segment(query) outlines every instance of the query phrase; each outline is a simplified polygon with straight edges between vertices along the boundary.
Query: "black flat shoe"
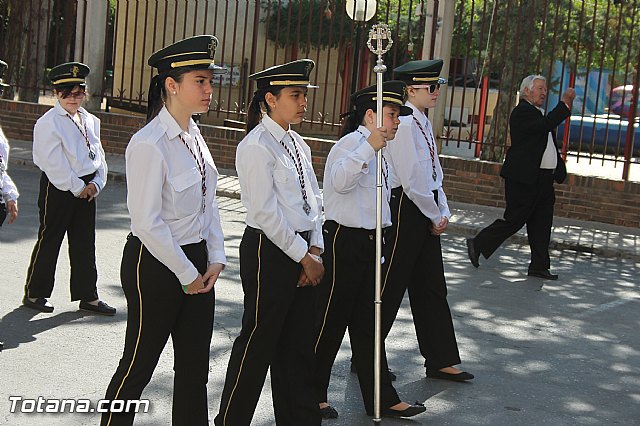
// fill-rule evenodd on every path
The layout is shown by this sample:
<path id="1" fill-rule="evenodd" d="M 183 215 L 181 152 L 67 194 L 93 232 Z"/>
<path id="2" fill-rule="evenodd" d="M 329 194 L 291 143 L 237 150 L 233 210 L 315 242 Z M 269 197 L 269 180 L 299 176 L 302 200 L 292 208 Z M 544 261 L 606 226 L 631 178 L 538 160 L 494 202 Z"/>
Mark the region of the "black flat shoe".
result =
<path id="1" fill-rule="evenodd" d="M 336 409 L 329 405 L 325 407 L 320 409 L 320 411 L 322 419 L 333 419 L 338 418 L 338 413 Z"/>
<path id="2" fill-rule="evenodd" d="M 473 379 L 474 375 L 470 373 L 464 371 L 456 374 L 447 373 L 439 370 L 431 371 L 427 369 L 426 372 L 426 376 L 430 378 L 437 379 L 454 381 L 461 382 Z"/>
<path id="3" fill-rule="evenodd" d="M 414 404 L 403 410 L 397 410 L 389 408 L 383 409 L 381 411 L 381 415 L 385 417 L 411 417 L 426 411 L 426 407 L 421 403 L 416 401 Z"/>
<path id="4" fill-rule="evenodd" d="M 480 254 L 477 250 L 475 246 L 474 238 L 470 238 L 466 240 L 466 242 L 469 259 L 474 267 L 478 268 L 479 266 L 479 258 Z"/>
<path id="5" fill-rule="evenodd" d="M 22 302 L 24 306 L 37 310 L 41 312 L 50 313 L 54 311 L 54 306 L 48 302 L 46 298 L 42 297 L 38 298 L 34 301 L 28 300 L 30 299 L 25 295 Z"/>
<path id="6" fill-rule="evenodd" d="M 544 279 L 552 280 L 556 280 L 560 277 L 556 274 L 553 274 L 548 271 L 550 270 L 541 270 L 529 269 L 528 271 L 528 275 Z"/>
<path id="7" fill-rule="evenodd" d="M 98 301 L 98 305 L 94 305 L 90 303 L 85 301 L 81 301 L 79 305 L 79 309 L 102 315 L 111 316 L 115 315 L 116 309 L 110 306 L 106 303 L 102 301 Z"/>

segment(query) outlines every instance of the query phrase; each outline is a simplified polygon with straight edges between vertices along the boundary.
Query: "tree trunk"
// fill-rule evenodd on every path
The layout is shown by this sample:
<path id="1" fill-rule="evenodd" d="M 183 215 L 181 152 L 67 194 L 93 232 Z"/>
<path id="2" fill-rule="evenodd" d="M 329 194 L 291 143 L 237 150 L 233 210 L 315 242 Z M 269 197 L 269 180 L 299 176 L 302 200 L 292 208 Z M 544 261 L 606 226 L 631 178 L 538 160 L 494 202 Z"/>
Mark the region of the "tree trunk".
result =
<path id="1" fill-rule="evenodd" d="M 50 15 L 52 8 L 51 0 L 29 0 L 29 4 L 27 7 L 28 22 L 31 26 L 31 30 L 26 38 L 26 47 L 24 67 L 24 76 L 21 87 L 19 91 L 19 100 L 30 102 L 38 102 L 40 88 L 45 87 L 46 50 L 49 31 Z"/>
<path id="2" fill-rule="evenodd" d="M 483 144 L 481 158 L 488 161 L 500 162 L 504 160 L 505 149 L 510 143 L 508 129 L 509 117 L 512 110 L 515 106 L 515 97 L 522 79 L 534 71 L 525 69 L 531 50 L 526 43 L 531 40 L 530 32 L 535 30 L 530 27 L 531 14 L 536 14 L 535 5 L 535 0 L 522 0 L 517 7 L 518 2 L 513 3 L 504 16 L 495 35 L 495 39 L 501 41 L 496 48 L 491 68 L 501 70 L 498 101 L 494 114 L 491 129 L 488 135 L 487 142 Z"/>

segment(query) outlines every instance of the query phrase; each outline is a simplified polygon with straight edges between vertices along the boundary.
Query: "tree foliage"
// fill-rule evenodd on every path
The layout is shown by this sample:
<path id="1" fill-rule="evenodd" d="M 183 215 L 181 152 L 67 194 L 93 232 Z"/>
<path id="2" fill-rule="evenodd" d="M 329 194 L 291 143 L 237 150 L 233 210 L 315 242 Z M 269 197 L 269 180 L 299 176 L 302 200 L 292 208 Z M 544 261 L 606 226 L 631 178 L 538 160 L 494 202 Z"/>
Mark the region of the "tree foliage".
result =
<path id="1" fill-rule="evenodd" d="M 355 24 L 346 14 L 345 0 L 294 0 L 286 2 L 281 0 L 261 0 L 263 20 L 267 23 L 267 38 L 282 48 L 296 43 L 302 50 L 308 52 L 310 48 L 340 48 L 352 43 L 355 37 Z M 379 0 L 375 18 L 365 24 L 365 35 L 374 23 L 383 22 L 388 23 L 393 34 L 395 59 L 397 63 L 416 58 L 422 48 L 424 25 L 424 17 L 415 13 L 419 0 Z"/>
<path id="2" fill-rule="evenodd" d="M 482 1 L 470 0 L 458 0 L 452 47 L 452 57 L 471 59 L 478 65 L 471 71 L 478 79 L 483 75 L 491 75 L 493 86 L 499 89 L 498 107 L 494 113 L 489 143 L 483 148 L 483 159 L 500 161 L 503 155 L 502 146 L 506 145 L 508 116 L 512 108 L 519 82 L 526 74 L 537 73 L 550 77 L 553 63 L 558 61 L 578 77 L 584 76 L 588 71 L 607 70 L 613 71 L 614 81 L 610 81 L 611 85 L 631 84 L 639 50 L 640 7 L 637 0 L 623 2 L 616 6 L 612 0 L 511 0 L 507 1 L 491 0 Z M 558 89 L 557 81 L 550 84 Z"/>

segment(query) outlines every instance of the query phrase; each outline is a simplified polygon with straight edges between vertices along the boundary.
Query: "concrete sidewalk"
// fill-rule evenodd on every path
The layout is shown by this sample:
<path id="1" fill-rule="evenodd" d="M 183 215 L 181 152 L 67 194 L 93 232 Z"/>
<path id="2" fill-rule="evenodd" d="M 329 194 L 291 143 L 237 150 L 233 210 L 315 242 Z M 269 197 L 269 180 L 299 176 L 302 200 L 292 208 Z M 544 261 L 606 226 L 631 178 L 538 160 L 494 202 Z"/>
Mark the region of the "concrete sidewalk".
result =
<path id="1" fill-rule="evenodd" d="M 612 225 L 596 222 L 583 221 L 555 216 L 551 239 L 551 248 L 559 250 L 566 249 L 589 253 L 604 257 L 616 257 L 632 259 L 640 261 L 640 229 Z M 448 230 L 449 233 L 471 237 L 502 215 L 504 209 L 450 201 L 452 216 Z M 240 189 L 237 177 L 230 170 L 220 170 L 217 193 L 220 197 L 240 198 Z M 33 165 L 31 148 L 32 142 L 13 140 L 9 142 L 11 147 L 10 162 L 16 164 Z M 109 170 L 109 180 L 120 181 L 125 181 L 125 163 L 123 155 L 107 153 L 107 162 Z M 528 244 L 524 228 L 509 239 L 509 243 Z"/>

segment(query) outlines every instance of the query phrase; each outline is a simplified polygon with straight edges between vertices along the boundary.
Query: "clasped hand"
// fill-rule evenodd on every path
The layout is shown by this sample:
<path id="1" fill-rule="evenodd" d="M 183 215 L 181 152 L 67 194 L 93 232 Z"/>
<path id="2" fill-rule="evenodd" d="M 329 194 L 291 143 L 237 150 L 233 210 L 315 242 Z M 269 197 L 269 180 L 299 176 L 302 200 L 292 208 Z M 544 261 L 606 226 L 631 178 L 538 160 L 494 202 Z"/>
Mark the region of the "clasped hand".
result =
<path id="1" fill-rule="evenodd" d="M 194 281 L 187 285 L 183 287 L 185 293 L 192 295 L 198 294 L 207 293 L 211 291 L 219 276 L 220 272 L 224 269 L 224 265 L 219 263 L 213 263 L 208 266 L 207 270 L 204 275 L 199 274 Z"/>

